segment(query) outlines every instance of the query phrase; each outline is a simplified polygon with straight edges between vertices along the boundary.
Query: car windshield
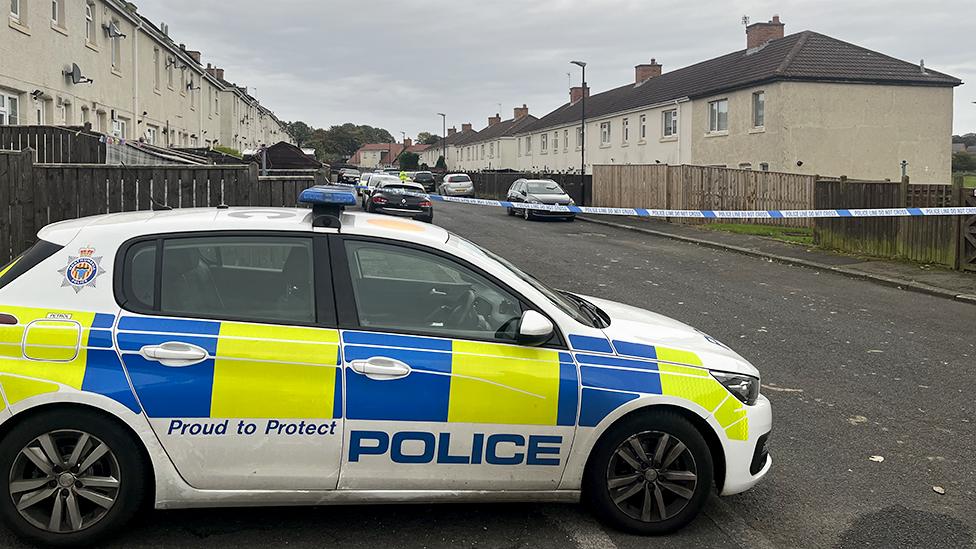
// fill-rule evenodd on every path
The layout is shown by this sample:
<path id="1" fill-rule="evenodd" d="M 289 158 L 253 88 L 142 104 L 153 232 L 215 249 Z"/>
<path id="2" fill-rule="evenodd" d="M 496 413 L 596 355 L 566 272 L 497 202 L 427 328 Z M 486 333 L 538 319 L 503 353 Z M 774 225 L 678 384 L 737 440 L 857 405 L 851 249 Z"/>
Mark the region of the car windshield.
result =
<path id="1" fill-rule="evenodd" d="M 421 186 L 406 185 L 398 183 L 394 184 L 393 183 L 389 183 L 382 186 L 382 189 L 387 190 L 389 189 L 398 190 L 410 191 L 419 193 L 423 193 L 424 191 Z"/>
<path id="2" fill-rule="evenodd" d="M 538 195 L 544 195 L 549 194 L 553 195 L 558 194 L 565 194 L 562 188 L 557 183 L 550 181 L 537 181 L 539 182 L 530 181 L 528 184 L 528 193 Z"/>
<path id="3" fill-rule="evenodd" d="M 449 242 L 454 242 L 460 248 L 497 264 L 509 271 L 547 297 L 555 306 L 578 322 L 584 325 L 601 329 L 609 326 L 609 317 L 595 306 L 587 301 L 570 293 L 552 289 L 531 275 L 523 271 L 502 257 L 463 238 L 451 233 Z"/>
<path id="4" fill-rule="evenodd" d="M 466 175 L 458 175 L 456 176 L 451 176 L 448 178 L 448 182 L 453 183 L 465 182 L 469 182 L 472 180 Z"/>

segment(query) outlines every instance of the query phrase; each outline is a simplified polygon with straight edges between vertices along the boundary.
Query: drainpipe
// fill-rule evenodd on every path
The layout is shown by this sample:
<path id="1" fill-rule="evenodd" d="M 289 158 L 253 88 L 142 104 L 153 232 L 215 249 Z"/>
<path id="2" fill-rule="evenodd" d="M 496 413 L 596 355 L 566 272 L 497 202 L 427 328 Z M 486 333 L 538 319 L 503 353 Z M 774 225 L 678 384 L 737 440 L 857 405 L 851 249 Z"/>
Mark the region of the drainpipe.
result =
<path id="1" fill-rule="evenodd" d="M 139 132 L 139 118 L 142 111 L 139 108 L 139 50 L 138 46 L 139 40 L 139 35 L 143 28 L 141 17 L 135 27 L 135 31 L 133 34 L 133 44 L 132 48 L 133 54 L 133 68 L 132 72 L 133 76 L 132 86 L 133 90 L 133 105 L 132 114 L 133 116 L 131 125 L 135 132 Z M 138 134 L 136 138 L 138 141 Z"/>

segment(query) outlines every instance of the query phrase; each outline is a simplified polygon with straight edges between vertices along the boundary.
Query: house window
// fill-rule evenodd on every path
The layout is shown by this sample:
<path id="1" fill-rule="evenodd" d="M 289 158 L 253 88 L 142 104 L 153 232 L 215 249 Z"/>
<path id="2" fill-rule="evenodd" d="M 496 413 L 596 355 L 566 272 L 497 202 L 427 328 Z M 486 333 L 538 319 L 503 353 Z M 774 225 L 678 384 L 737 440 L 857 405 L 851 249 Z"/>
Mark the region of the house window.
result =
<path id="1" fill-rule="evenodd" d="M 708 103 L 709 115 L 709 121 L 708 132 L 719 132 L 728 131 L 728 99 L 722 99 L 720 100 L 712 101 Z"/>
<path id="2" fill-rule="evenodd" d="M 35 100 L 34 104 L 35 116 L 35 123 L 38 125 L 46 125 L 45 106 L 45 101 Z"/>
<path id="3" fill-rule="evenodd" d="M 547 153 L 548 147 L 548 135 L 547 133 L 540 136 L 541 142 L 540 150 L 543 154 Z"/>
<path id="4" fill-rule="evenodd" d="M 611 122 L 607 121 L 600 124 L 601 134 L 601 146 L 606 146 L 610 144 L 611 136 Z"/>
<path id="5" fill-rule="evenodd" d="M 624 118 L 622 122 L 622 130 L 623 144 L 628 144 L 630 136 L 629 131 L 629 118 Z"/>
<path id="6" fill-rule="evenodd" d="M 22 18 L 22 11 L 21 4 L 22 0 L 11 0 L 10 9 L 10 17 L 19 22 Z"/>
<path id="7" fill-rule="evenodd" d="M 764 162 L 760 163 L 760 170 L 766 172 L 770 171 L 769 170 L 769 165 L 767 162 Z"/>
<path id="8" fill-rule="evenodd" d="M 517 139 L 517 150 L 518 156 L 521 156 L 523 151 L 523 142 L 521 137 Z"/>
<path id="9" fill-rule="evenodd" d="M 532 152 L 532 137 L 530 136 L 526 138 L 526 154 L 531 156 Z"/>
<path id="10" fill-rule="evenodd" d="M 181 70 L 181 74 L 180 91 L 181 95 L 185 95 L 186 93 L 187 85 L 186 76 L 186 72 L 185 70 Z"/>
<path id="11" fill-rule="evenodd" d="M 0 126 L 5 125 L 17 125 L 19 121 L 19 98 L 16 96 L 4 93 L 0 93 Z"/>
<path id="12" fill-rule="evenodd" d="M 112 122 L 112 135 L 119 138 L 124 138 L 127 124 L 124 120 L 120 119 L 114 119 Z"/>
<path id="13" fill-rule="evenodd" d="M 557 152 L 559 147 L 559 133 L 560 132 L 556 131 L 553 133 L 552 144 L 552 148 L 554 152 Z"/>
<path id="14" fill-rule="evenodd" d="M 646 115 L 641 115 L 639 118 L 639 137 L 640 141 L 646 141 Z"/>
<path id="15" fill-rule="evenodd" d="M 565 130 L 564 131 L 564 152 L 568 150 L 569 140 L 569 130 L 567 129 Z"/>
<path id="16" fill-rule="evenodd" d="M 57 121 L 62 125 L 66 125 L 68 120 L 67 107 L 63 99 L 59 97 L 57 100 L 56 107 Z"/>
<path id="17" fill-rule="evenodd" d="M 490 158 L 494 158 L 494 143 L 490 143 L 489 146 L 489 156 Z"/>
<path id="18" fill-rule="evenodd" d="M 153 53 L 153 67 L 154 65 L 153 84 L 154 90 L 160 90 L 160 52 L 159 48 L 154 48 Z"/>
<path id="19" fill-rule="evenodd" d="M 765 95 L 764 91 L 761 91 L 753 93 L 752 98 L 753 126 L 757 128 L 764 127 L 764 117 Z"/>
<path id="20" fill-rule="evenodd" d="M 576 128 L 576 148 L 579 149 L 582 147 L 583 139 L 583 127 L 581 126 Z"/>
<path id="21" fill-rule="evenodd" d="M 742 170 L 752 170 L 752 164 L 748 162 L 743 162 L 738 165 L 738 168 Z"/>
<path id="22" fill-rule="evenodd" d="M 158 132 L 158 128 L 152 126 L 148 126 L 146 130 L 145 139 L 146 143 L 153 145 L 157 144 Z"/>
<path id="23" fill-rule="evenodd" d="M 96 31 L 94 13 L 95 15 L 95 8 L 92 2 L 87 2 L 85 8 L 85 17 L 86 41 L 90 44 L 94 44 L 96 39 Z"/>
<path id="24" fill-rule="evenodd" d="M 112 66 L 113 70 L 118 71 L 121 64 L 121 42 L 120 44 L 121 37 L 116 36 L 110 39 L 111 41 L 111 56 Z M 117 22 L 113 21 L 113 24 L 117 25 Z"/>
<path id="25" fill-rule="evenodd" d="M 61 26 L 61 4 L 60 0 L 52 0 L 51 7 L 52 5 L 52 23 L 60 27 Z"/>
<path id="26" fill-rule="evenodd" d="M 662 112 L 663 128 L 662 135 L 665 137 L 670 137 L 678 135 L 678 113 L 676 109 L 672 109 Z"/>

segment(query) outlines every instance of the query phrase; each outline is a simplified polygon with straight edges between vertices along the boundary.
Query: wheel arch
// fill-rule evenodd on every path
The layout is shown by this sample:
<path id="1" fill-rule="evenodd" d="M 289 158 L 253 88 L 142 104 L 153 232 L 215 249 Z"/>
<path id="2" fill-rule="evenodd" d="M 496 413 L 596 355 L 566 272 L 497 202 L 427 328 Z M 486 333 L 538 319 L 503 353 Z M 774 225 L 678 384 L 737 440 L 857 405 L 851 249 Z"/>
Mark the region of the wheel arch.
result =
<path id="1" fill-rule="evenodd" d="M 714 478 L 716 489 L 720 494 L 724 485 L 726 473 L 726 455 L 719 435 L 706 419 L 689 409 L 678 405 L 666 403 L 658 403 L 643 406 L 629 411 L 618 417 L 603 428 L 600 434 L 590 448 L 586 460 L 583 471 L 585 476 L 591 465 L 591 461 L 596 450 L 614 426 L 633 417 L 660 411 L 669 411 L 677 413 L 689 421 L 702 435 L 712 455 Z"/>
<path id="2" fill-rule="evenodd" d="M 27 420 L 40 414 L 61 411 L 75 412 L 80 411 L 95 414 L 112 422 L 134 442 L 139 450 L 139 456 L 147 470 L 148 475 L 144 478 L 146 494 L 144 504 L 152 507 L 156 493 L 156 466 L 143 439 L 135 429 L 119 416 L 98 407 L 83 403 L 75 402 L 50 402 L 37 405 L 14 414 L 6 421 L 0 424 L 0 443 L 5 440 L 10 431 Z"/>

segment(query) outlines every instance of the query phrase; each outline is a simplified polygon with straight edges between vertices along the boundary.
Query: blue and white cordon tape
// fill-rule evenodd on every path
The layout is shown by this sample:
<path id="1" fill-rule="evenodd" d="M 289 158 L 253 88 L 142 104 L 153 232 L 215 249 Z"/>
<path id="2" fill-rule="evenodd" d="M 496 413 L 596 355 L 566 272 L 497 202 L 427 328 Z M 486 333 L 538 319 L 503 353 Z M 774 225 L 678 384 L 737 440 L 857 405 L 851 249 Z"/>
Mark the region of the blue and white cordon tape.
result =
<path id="1" fill-rule="evenodd" d="M 482 206 L 525 209 L 567 213 L 648 217 L 677 218 L 732 219 L 775 219 L 908 217 L 976 215 L 976 207 L 908 208 L 854 209 L 790 210 L 678 210 L 581 206 L 571 205 L 567 206 L 532 203 L 515 203 L 507 201 L 454 197 L 432 194 L 428 194 L 429 198 L 434 201 L 461 203 Z M 417 193 L 395 189 L 385 189 L 384 192 L 417 195 Z M 370 187 L 357 186 L 356 188 L 376 190 Z"/>

